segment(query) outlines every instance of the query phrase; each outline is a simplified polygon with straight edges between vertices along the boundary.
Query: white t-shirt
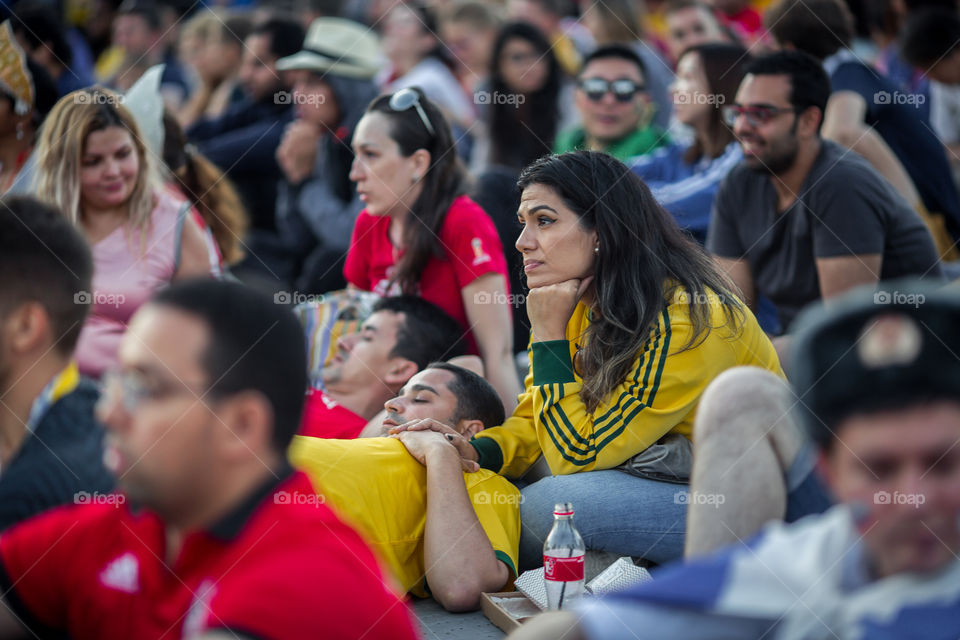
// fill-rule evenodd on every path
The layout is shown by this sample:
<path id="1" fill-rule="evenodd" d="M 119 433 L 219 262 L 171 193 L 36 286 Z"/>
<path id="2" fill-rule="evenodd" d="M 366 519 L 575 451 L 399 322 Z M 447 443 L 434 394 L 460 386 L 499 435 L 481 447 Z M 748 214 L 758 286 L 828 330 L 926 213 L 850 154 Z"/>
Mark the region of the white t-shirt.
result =
<path id="1" fill-rule="evenodd" d="M 436 58 L 430 57 L 423 60 L 402 76 L 383 87 L 384 92 L 393 92 L 406 88 L 416 86 L 446 114 L 465 127 L 469 126 L 475 118 L 475 105 L 450 70 Z"/>
<path id="2" fill-rule="evenodd" d="M 930 116 L 931 126 L 944 145 L 949 145 L 960 143 L 960 85 L 947 85 L 931 80 L 930 85 L 930 97 L 931 101 Z M 952 162 L 957 162 L 956 158 L 950 158 Z"/>

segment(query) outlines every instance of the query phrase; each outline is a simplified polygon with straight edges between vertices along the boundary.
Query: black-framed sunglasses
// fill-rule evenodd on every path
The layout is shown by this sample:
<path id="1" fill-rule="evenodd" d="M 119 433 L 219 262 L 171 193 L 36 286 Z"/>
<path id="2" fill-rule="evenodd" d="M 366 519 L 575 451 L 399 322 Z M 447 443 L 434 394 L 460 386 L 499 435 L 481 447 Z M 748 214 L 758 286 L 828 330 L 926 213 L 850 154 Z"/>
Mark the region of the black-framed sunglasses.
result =
<path id="1" fill-rule="evenodd" d="M 423 124 L 432 136 L 436 135 L 435 131 L 420 102 L 420 97 L 418 93 L 409 87 L 396 92 L 390 98 L 388 105 L 394 111 L 401 112 L 409 109 L 415 107 Z"/>
<path id="2" fill-rule="evenodd" d="M 783 108 L 768 105 L 750 106 L 728 105 L 723 107 L 721 111 L 724 122 L 731 128 L 735 125 L 736 120 L 742 115 L 746 117 L 748 123 L 754 127 L 760 126 L 767 123 L 775 117 L 780 114 L 798 111 L 797 107 L 792 106 Z"/>
<path id="3" fill-rule="evenodd" d="M 645 86 L 637 83 L 629 79 L 620 79 L 611 81 L 601 78 L 593 77 L 581 79 L 578 83 L 578 86 L 586 95 L 589 100 L 596 102 L 600 102 L 608 92 L 612 92 L 616 100 L 620 102 L 626 103 L 631 101 L 637 93 L 645 90 Z"/>

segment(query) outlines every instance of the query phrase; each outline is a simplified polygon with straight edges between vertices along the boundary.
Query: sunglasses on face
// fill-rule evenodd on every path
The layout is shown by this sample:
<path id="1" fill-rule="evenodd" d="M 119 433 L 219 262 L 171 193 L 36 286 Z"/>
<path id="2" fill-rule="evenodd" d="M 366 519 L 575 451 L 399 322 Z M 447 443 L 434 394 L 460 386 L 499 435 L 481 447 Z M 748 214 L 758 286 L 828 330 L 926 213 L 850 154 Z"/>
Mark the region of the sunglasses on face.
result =
<path id="1" fill-rule="evenodd" d="M 407 88 L 394 93 L 390 98 L 388 105 L 393 111 L 400 112 L 405 111 L 413 107 L 415 107 L 423 124 L 432 136 L 435 135 L 435 130 L 420 103 L 420 97 L 418 93 L 412 89 Z"/>
<path id="2" fill-rule="evenodd" d="M 723 107 L 721 112 L 724 120 L 728 126 L 733 127 L 738 119 L 741 115 L 745 116 L 750 126 L 757 127 L 767 123 L 778 115 L 797 111 L 796 107 L 789 107 L 783 108 L 765 105 L 747 107 L 736 105 L 729 105 Z"/>
<path id="3" fill-rule="evenodd" d="M 585 94 L 589 100 L 596 102 L 601 101 L 608 92 L 612 92 L 616 100 L 623 103 L 630 102 L 638 92 L 644 91 L 646 87 L 628 79 L 619 79 L 612 82 L 602 78 L 585 78 L 579 81 L 578 86 Z"/>

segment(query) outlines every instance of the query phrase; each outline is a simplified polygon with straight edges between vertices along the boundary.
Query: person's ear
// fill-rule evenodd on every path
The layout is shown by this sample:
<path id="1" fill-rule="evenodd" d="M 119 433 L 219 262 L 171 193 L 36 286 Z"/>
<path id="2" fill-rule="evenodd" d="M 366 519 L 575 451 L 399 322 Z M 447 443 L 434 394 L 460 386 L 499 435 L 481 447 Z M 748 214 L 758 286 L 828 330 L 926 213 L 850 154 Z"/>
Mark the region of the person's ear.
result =
<path id="1" fill-rule="evenodd" d="M 272 449 L 273 434 L 275 427 L 275 417 L 272 407 L 266 397 L 258 391 L 244 391 L 229 396 L 217 402 L 211 402 L 211 409 L 216 415 L 214 428 L 217 429 L 219 448 L 229 459 L 246 459 L 253 453 L 259 456 Z"/>
<path id="2" fill-rule="evenodd" d="M 412 166 L 413 178 L 414 183 L 421 180 L 425 177 L 430 168 L 431 156 L 430 152 L 425 149 L 417 149 L 409 158 Z"/>
<path id="3" fill-rule="evenodd" d="M 461 419 L 456 426 L 457 431 L 467 439 L 471 439 L 483 430 L 484 428 L 482 421 L 474 419 L 475 420 Z"/>
<path id="4" fill-rule="evenodd" d="M 384 381 L 389 387 L 399 389 L 414 375 L 418 372 L 419 368 L 415 362 L 404 358 L 397 357 L 390 360 Z"/>
<path id="5" fill-rule="evenodd" d="M 49 315 L 41 304 L 37 302 L 29 302 L 21 305 L 6 315 L 3 321 L 4 342 L 9 345 L 13 353 L 30 353 L 56 337 L 50 336 L 51 325 Z"/>
<path id="6" fill-rule="evenodd" d="M 808 107 L 797 115 L 798 121 L 798 129 L 803 137 L 816 137 L 819 128 L 825 114 L 818 107 Z"/>

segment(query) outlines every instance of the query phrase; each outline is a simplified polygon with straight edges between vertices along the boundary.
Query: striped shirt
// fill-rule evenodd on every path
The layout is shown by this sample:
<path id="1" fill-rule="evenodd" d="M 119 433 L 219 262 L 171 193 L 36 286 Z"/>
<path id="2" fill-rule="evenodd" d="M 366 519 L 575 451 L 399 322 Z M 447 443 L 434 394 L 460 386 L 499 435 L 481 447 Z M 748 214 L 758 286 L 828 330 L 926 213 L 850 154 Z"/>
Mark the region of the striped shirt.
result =
<path id="1" fill-rule="evenodd" d="M 774 347 L 746 308 L 743 320 L 736 328 L 727 323 L 720 300 L 713 292 L 707 294 L 712 329 L 688 347 L 693 331 L 684 289 L 677 290 L 639 351 L 627 378 L 590 413 L 579 395 L 584 383 L 573 367 L 574 356 L 590 323 L 589 308 L 580 302 L 567 325 L 566 340 L 531 343 L 531 364 L 517 408 L 502 426 L 486 429 L 472 441 L 478 452 L 481 466 L 511 477 L 520 477 L 542 453 L 554 475 L 614 468 L 650 446 L 671 431 L 690 438 L 699 398 L 707 385 L 721 372 L 733 366 L 754 365 L 783 375 Z"/>
<path id="2" fill-rule="evenodd" d="M 675 219 L 680 226 L 688 231 L 703 245 L 709 225 L 714 198 L 721 182 L 726 176 L 742 159 L 742 151 L 738 142 L 734 141 L 727 145 L 723 153 L 715 158 L 702 158 L 690 165 L 684 161 L 685 146 L 674 144 L 660 149 L 650 154 L 631 159 L 628 163 L 632 171 L 647 183 L 656 199 Z"/>

